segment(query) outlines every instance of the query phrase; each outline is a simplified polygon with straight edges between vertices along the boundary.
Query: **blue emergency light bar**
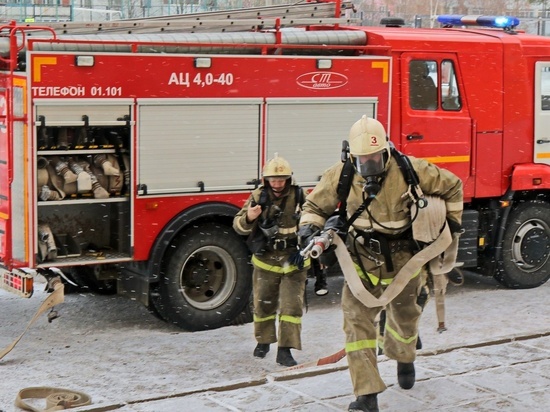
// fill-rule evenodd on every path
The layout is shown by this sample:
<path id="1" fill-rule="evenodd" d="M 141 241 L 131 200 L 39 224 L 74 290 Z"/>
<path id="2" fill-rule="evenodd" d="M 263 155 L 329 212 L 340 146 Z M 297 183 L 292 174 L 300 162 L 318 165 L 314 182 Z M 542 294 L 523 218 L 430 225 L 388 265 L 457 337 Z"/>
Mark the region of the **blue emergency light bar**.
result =
<path id="1" fill-rule="evenodd" d="M 438 22 L 446 26 L 478 26 L 496 28 L 515 28 L 520 22 L 518 18 L 511 16 L 497 16 L 455 15 L 441 15 L 436 18 Z"/>

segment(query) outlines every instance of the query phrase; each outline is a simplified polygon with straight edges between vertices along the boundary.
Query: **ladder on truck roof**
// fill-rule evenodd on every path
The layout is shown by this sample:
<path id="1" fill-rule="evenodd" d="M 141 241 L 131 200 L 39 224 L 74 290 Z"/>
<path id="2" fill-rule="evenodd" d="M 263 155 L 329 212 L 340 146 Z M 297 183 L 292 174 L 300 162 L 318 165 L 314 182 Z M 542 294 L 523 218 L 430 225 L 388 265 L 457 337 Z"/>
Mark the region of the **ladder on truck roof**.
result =
<path id="1" fill-rule="evenodd" d="M 359 19 L 345 18 L 346 10 L 356 11 L 350 0 L 321 0 L 309 1 L 280 5 L 207 12 L 122 20 L 102 22 L 26 23 L 20 27 L 26 27 L 26 34 L 31 37 L 34 33 L 43 34 L 46 26 L 59 35 L 106 34 L 130 34 L 180 32 L 192 33 L 199 32 L 221 32 L 256 31 L 274 28 L 276 29 L 301 25 L 330 24 L 349 24 L 356 23 Z"/>
<path id="2" fill-rule="evenodd" d="M 29 49 L 36 51 L 139 53 L 166 53 L 187 54 L 191 53 L 220 54 L 316 54 L 349 55 L 362 52 L 366 46 L 366 32 L 359 30 L 341 30 L 340 25 L 345 19 L 333 17 L 324 18 L 319 16 L 342 15 L 348 7 L 353 7 L 350 2 L 338 0 L 321 0 L 312 2 L 220 12 L 200 13 L 201 16 L 217 16 L 218 19 L 197 20 L 196 14 L 104 22 L 70 22 L 41 25 L 31 23 L 22 25 L 15 23 L 3 27 L 4 32 L 9 32 L 9 36 L 0 36 L 0 59 L 14 71 L 17 67 L 24 68 L 26 56 L 22 51 Z M 266 27 L 265 19 L 259 19 L 260 10 L 278 17 L 273 19 L 273 27 Z M 235 13 L 253 18 L 237 20 L 248 25 L 235 25 L 229 18 Z M 301 19 L 295 18 L 296 14 L 320 15 Z M 327 30 L 309 29 L 326 23 Z M 198 25 L 202 30 L 194 29 Z"/>

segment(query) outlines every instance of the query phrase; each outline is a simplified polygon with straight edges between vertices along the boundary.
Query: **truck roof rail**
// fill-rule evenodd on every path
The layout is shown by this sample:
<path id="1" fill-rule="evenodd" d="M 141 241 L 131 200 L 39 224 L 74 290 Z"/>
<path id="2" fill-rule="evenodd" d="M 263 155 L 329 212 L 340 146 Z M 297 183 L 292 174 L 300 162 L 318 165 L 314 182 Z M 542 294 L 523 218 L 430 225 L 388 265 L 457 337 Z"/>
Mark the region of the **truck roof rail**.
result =
<path id="1" fill-rule="evenodd" d="M 350 24 L 356 19 L 347 19 L 342 17 L 347 9 L 354 10 L 351 1 L 338 1 L 310 2 L 230 10 L 205 12 L 146 18 L 120 20 L 103 22 L 24 23 L 28 35 L 32 35 L 32 29 L 43 33 L 46 26 L 58 34 L 138 33 L 144 34 L 151 33 L 178 32 L 198 32 L 202 31 L 219 32 L 261 30 L 268 28 L 279 28 L 315 24 Z"/>

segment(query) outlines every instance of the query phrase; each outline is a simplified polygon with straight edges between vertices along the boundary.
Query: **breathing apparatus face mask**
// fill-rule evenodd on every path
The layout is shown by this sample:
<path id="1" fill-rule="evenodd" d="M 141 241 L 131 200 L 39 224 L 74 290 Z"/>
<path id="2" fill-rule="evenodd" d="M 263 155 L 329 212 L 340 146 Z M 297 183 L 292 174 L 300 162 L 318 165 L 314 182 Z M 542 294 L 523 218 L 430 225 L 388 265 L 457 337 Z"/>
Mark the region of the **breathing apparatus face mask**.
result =
<path id="1" fill-rule="evenodd" d="M 387 150 L 366 155 L 355 156 L 355 166 L 358 173 L 364 178 L 366 182 L 363 190 L 369 198 L 373 198 L 378 194 L 381 189 L 381 185 L 382 181 L 385 176 L 385 167 L 387 160 Z"/>

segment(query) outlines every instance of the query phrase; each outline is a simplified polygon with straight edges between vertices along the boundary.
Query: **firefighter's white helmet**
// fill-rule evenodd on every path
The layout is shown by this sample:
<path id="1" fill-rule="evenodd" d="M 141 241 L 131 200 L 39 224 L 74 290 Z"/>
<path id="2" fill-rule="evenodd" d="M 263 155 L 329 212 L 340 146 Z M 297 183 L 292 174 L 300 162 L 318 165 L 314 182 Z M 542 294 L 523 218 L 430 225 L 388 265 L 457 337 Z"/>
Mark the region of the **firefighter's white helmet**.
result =
<path id="1" fill-rule="evenodd" d="M 350 153 L 357 170 L 363 177 L 383 174 L 390 159 L 390 145 L 383 125 L 378 120 L 363 115 L 362 118 L 352 125 L 349 135 L 349 143 Z"/>
<path id="2" fill-rule="evenodd" d="M 290 179 L 292 175 L 292 171 L 289 162 L 275 153 L 274 157 L 267 162 L 264 167 L 262 175 L 264 179 L 271 177 L 279 178 Z"/>
<path id="3" fill-rule="evenodd" d="M 363 115 L 361 119 L 354 123 L 350 130 L 349 136 L 350 152 L 353 156 L 366 155 L 389 149 L 389 145 L 384 127 L 378 120 Z"/>

